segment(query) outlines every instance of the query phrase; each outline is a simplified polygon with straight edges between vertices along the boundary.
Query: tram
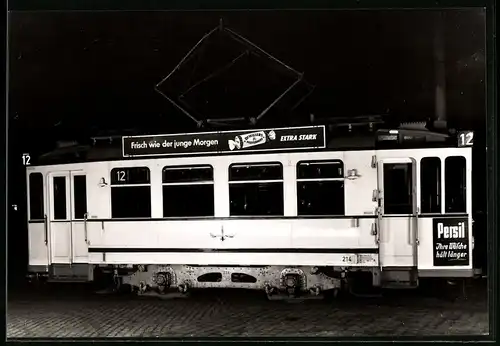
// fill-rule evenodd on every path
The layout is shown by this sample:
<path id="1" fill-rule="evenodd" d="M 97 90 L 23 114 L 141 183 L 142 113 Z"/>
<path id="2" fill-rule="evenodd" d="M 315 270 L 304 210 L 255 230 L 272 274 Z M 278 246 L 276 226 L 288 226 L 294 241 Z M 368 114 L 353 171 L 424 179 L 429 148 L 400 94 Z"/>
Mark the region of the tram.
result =
<path id="1" fill-rule="evenodd" d="M 112 149 L 98 146 L 65 149 L 70 157 L 58 156 L 27 167 L 29 254 L 29 272 L 31 276 L 45 276 L 54 281 L 94 281 L 97 273 L 109 273 L 116 285 L 128 285 L 140 293 L 155 292 L 162 295 L 172 290 L 183 292 L 201 288 L 241 288 L 263 290 L 270 296 L 319 296 L 326 292 L 336 292 L 348 286 L 349 278 L 365 274 L 373 287 L 400 288 L 417 287 L 421 278 L 465 278 L 474 276 L 472 261 L 472 148 L 474 132 L 468 131 L 444 134 L 421 128 L 378 129 L 372 135 L 375 146 L 367 148 L 338 148 L 328 136 L 325 126 L 296 127 L 121 137 L 118 145 Z"/>

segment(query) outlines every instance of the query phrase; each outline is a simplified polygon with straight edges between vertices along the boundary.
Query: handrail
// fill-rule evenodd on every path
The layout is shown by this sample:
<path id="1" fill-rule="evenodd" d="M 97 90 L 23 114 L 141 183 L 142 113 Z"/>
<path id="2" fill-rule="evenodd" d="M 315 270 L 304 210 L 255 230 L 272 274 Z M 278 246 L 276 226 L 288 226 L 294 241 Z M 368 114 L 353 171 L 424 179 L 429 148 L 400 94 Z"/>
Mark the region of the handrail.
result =
<path id="1" fill-rule="evenodd" d="M 88 240 L 87 223 L 88 214 L 87 211 L 84 215 L 84 231 L 85 243 L 88 244 Z"/>
<path id="2" fill-rule="evenodd" d="M 46 246 L 48 243 L 48 219 L 46 213 L 44 216 L 44 240 Z"/>
<path id="3" fill-rule="evenodd" d="M 414 216 L 415 218 L 415 245 L 417 245 L 417 247 L 420 243 L 419 236 L 419 208 L 417 208 Z"/>

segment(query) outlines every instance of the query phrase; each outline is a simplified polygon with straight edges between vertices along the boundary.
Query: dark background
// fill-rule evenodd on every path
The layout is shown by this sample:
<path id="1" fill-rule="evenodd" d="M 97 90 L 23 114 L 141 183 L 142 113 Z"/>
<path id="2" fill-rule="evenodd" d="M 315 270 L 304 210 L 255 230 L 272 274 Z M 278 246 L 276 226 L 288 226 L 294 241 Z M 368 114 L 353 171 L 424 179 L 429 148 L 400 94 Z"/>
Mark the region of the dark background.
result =
<path id="1" fill-rule="evenodd" d="M 25 177 L 21 156 L 24 151 L 34 157 L 53 148 L 58 139 L 84 140 L 90 136 L 112 134 L 131 129 L 138 133 L 167 133 L 197 130 L 196 125 L 154 90 L 155 84 L 168 74 L 196 42 L 223 19 L 224 24 L 304 75 L 305 79 L 317 88 L 295 111 L 289 112 L 285 101 L 256 126 L 281 126 L 307 124 L 311 113 L 320 118 L 382 115 L 394 121 L 421 121 L 435 118 L 436 55 L 435 36 L 442 35 L 445 74 L 446 118 L 452 127 L 476 130 L 475 176 L 484 176 L 485 110 L 485 13 L 483 9 L 462 10 L 280 11 L 168 12 L 11 12 L 9 18 L 9 204 L 18 204 L 18 212 L 9 212 L 9 262 L 19 265 L 9 273 L 24 272 L 27 255 Z M 188 100 L 208 117 L 255 116 L 285 89 L 292 79 L 273 64 L 251 61 L 235 68 Z M 227 58 L 232 43 L 217 41 L 197 63 L 209 66 Z M 484 178 L 474 182 L 474 209 L 480 213 L 485 207 Z M 485 243 L 486 231 L 485 224 L 482 238 Z"/>

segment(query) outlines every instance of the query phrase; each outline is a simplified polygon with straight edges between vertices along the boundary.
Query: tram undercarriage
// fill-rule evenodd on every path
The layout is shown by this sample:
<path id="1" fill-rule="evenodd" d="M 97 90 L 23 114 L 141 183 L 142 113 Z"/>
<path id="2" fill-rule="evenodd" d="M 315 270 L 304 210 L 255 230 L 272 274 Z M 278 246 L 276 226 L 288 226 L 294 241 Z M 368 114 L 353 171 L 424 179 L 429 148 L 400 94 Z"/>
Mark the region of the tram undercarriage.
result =
<path id="1" fill-rule="evenodd" d="M 218 288 L 230 288 L 260 290 L 264 291 L 270 300 L 275 300 L 293 298 L 303 298 L 315 299 L 327 297 L 336 297 L 339 292 L 344 291 L 354 295 L 364 295 L 358 292 L 372 292 L 380 288 L 418 288 L 418 281 L 415 270 L 389 270 L 382 273 L 379 268 L 359 268 L 304 266 L 215 266 L 181 265 L 120 265 L 118 266 L 100 266 L 99 271 L 113 278 L 112 290 L 117 291 L 127 287 L 139 295 L 166 296 L 171 293 L 186 294 L 195 289 Z"/>
<path id="2" fill-rule="evenodd" d="M 123 285 L 130 286 L 133 291 L 141 295 L 154 294 L 163 295 L 175 291 L 185 294 L 193 289 L 214 288 L 233 288 L 259 290 L 264 290 L 270 299 L 281 296 L 294 297 L 320 297 L 326 291 L 336 294 L 342 287 L 342 277 L 332 277 L 323 272 L 320 267 L 302 266 L 298 267 L 276 266 L 210 266 L 188 265 L 122 265 L 111 267 L 107 266 L 98 268 L 104 273 L 112 274 L 115 288 L 119 288 Z"/>
<path id="3" fill-rule="evenodd" d="M 36 286 L 47 282 L 68 283 L 84 282 L 91 283 L 96 293 L 106 294 L 131 293 L 139 296 L 164 299 L 187 297 L 193 292 L 203 289 L 244 289 L 264 292 L 269 300 L 294 300 L 335 298 L 339 295 L 363 298 L 382 297 L 384 292 L 403 289 L 422 289 L 428 293 L 449 299 L 467 296 L 465 289 L 467 282 L 482 277 L 479 273 L 474 276 L 441 278 L 437 276 L 431 277 L 419 278 L 416 268 L 392 268 L 366 267 L 362 268 L 321 266 L 239 266 L 171 265 L 100 265 L 75 264 L 71 265 L 50 265 L 47 271 L 32 272 L 27 276 L 30 282 Z"/>

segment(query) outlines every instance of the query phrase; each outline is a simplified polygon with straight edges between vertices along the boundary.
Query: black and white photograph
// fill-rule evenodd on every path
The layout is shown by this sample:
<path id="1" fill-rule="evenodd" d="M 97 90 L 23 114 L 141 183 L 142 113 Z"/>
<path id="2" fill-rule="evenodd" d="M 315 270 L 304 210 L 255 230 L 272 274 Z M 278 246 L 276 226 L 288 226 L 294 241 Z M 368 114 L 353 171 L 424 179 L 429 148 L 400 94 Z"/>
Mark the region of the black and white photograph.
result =
<path id="1" fill-rule="evenodd" d="M 410 337 L 490 336 L 489 256 L 488 181 L 488 100 L 487 7 L 412 9 L 334 9 L 99 11 L 12 11 L 8 12 L 7 313 L 6 335 L 9 340 L 45 339 L 188 338 L 223 338 Z"/>

